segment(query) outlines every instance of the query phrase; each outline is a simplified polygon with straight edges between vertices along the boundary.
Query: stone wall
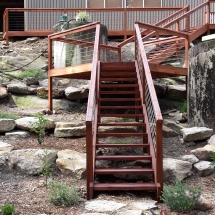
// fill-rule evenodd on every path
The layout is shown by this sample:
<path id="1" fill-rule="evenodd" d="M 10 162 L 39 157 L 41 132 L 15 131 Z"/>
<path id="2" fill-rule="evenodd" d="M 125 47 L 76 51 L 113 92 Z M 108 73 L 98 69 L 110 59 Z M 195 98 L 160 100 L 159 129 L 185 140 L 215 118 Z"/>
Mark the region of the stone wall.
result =
<path id="1" fill-rule="evenodd" d="M 189 86 L 188 109 L 188 113 L 189 123 L 194 126 L 205 126 L 211 128 L 215 131 L 215 40 L 208 41 L 202 42 L 197 45 L 193 47 L 189 50 L 189 73 L 188 80 Z"/>

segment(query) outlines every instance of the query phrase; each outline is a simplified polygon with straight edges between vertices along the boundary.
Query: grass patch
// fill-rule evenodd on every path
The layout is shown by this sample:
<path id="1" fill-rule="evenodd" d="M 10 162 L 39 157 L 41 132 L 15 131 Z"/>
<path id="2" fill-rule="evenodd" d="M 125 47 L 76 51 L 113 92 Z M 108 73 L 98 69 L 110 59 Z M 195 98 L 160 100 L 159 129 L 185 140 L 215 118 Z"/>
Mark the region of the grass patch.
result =
<path id="1" fill-rule="evenodd" d="M 187 112 L 187 101 L 185 100 L 183 100 L 183 103 L 176 109 L 183 113 L 186 112 Z"/>
<path id="2" fill-rule="evenodd" d="M 12 119 L 16 120 L 17 119 L 21 117 L 17 114 L 14 114 L 4 113 L 0 111 L 0 118 L 8 119 Z"/>
<path id="3" fill-rule="evenodd" d="M 19 78 L 23 78 L 21 79 L 26 78 L 34 78 L 38 79 L 43 77 L 43 74 L 41 70 L 35 70 L 31 71 L 28 69 L 27 69 L 19 75 Z"/>

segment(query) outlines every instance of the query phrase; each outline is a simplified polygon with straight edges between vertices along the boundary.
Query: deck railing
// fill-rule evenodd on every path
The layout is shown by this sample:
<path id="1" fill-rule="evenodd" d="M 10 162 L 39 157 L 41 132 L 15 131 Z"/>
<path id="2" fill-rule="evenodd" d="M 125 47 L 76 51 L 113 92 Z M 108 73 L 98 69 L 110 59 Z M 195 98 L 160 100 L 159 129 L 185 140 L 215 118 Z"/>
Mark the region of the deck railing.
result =
<path id="1" fill-rule="evenodd" d="M 155 171 L 155 183 L 160 184 L 159 189 L 162 189 L 163 183 L 163 160 L 162 137 L 162 124 L 163 120 L 154 86 L 149 66 L 145 51 L 142 40 L 141 35 L 139 24 L 135 24 L 135 56 L 137 72 L 138 75 L 139 85 L 143 87 L 140 89 L 143 107 L 144 116 L 148 135 L 149 144 L 154 147 L 150 147 L 150 154 L 154 157 L 157 159 L 152 159 L 152 166 Z M 156 192 L 159 193 L 161 192 Z"/>
<path id="2" fill-rule="evenodd" d="M 89 9 L 77 8 L 73 9 L 69 8 L 48 8 L 44 9 L 40 8 L 22 9 L 24 8 L 7 8 L 5 11 L 5 15 L 4 19 L 6 24 L 4 31 L 7 42 L 9 37 L 18 36 L 46 36 L 53 33 L 53 26 L 59 22 L 60 18 L 63 14 L 67 14 L 68 20 L 73 20 L 78 12 L 85 11 L 90 14 L 92 18 L 92 22 L 100 21 L 102 24 L 107 26 L 109 36 L 123 36 L 125 37 L 133 35 L 133 24 L 135 21 L 139 21 L 148 23 L 152 24 L 156 23 L 181 9 L 181 7 L 177 7 L 175 8 L 113 8 Z"/>

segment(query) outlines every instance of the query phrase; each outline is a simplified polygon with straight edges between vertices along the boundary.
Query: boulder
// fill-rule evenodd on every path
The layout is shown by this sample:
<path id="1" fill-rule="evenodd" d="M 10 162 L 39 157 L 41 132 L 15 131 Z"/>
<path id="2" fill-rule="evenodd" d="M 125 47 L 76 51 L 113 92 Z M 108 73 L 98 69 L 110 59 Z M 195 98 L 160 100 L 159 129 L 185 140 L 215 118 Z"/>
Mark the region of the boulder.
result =
<path id="1" fill-rule="evenodd" d="M 30 124 L 33 123 L 34 123 L 38 121 L 38 118 L 36 117 L 25 117 L 23 118 L 22 118 L 15 120 L 17 128 L 28 131 L 29 131 L 34 127 Z M 54 128 L 55 124 L 54 126 L 54 121 L 49 119 L 50 123 L 45 126 L 46 129 L 50 129 Z"/>
<path id="2" fill-rule="evenodd" d="M 8 157 L 8 152 L 6 152 L 0 151 L 0 167 L 6 164 Z"/>
<path id="3" fill-rule="evenodd" d="M 163 136 L 166 137 L 175 137 L 179 135 L 179 133 L 172 129 L 164 125 L 162 126 Z"/>
<path id="4" fill-rule="evenodd" d="M 142 215 L 142 213 L 143 215 L 142 210 L 122 210 L 124 211 L 117 212 L 116 215 Z"/>
<path id="5" fill-rule="evenodd" d="M 183 129 L 185 127 L 180 124 L 177 124 L 176 122 L 169 120 L 164 119 L 163 121 L 163 125 L 173 130 L 179 134 L 182 128 Z"/>
<path id="6" fill-rule="evenodd" d="M 201 148 L 198 148 L 194 150 L 191 150 L 192 155 L 193 154 L 201 160 L 205 160 L 207 161 L 211 160 L 211 156 L 214 152 L 215 154 L 215 145 L 207 145 Z"/>
<path id="7" fill-rule="evenodd" d="M 192 174 L 191 169 L 192 171 L 192 163 L 189 163 L 191 162 L 176 159 L 168 158 L 164 158 L 163 161 L 163 178 L 165 183 L 170 183 L 176 180 L 177 179 L 182 180 L 187 177 L 191 175 Z"/>
<path id="8" fill-rule="evenodd" d="M 41 166 L 42 166 L 43 162 L 44 154 L 44 150 L 40 149 L 23 149 L 21 150 L 15 150 L 9 153 L 8 154 L 8 163 L 10 168 L 13 169 L 17 169 L 30 175 L 35 175 L 39 174 Z M 56 159 L 56 152 L 53 150 L 47 150 L 48 153 L 51 153 L 49 160 L 50 163 L 54 163 Z"/>
<path id="9" fill-rule="evenodd" d="M 57 155 L 58 157 L 56 161 L 56 163 L 59 168 L 63 174 L 67 174 L 72 175 L 78 179 L 85 178 L 86 176 L 86 154 L 81 153 L 71 150 L 61 150 L 63 151 L 59 151 Z"/>
<path id="10" fill-rule="evenodd" d="M 29 44 L 37 42 L 39 39 L 38 37 L 30 37 L 26 39 L 25 42 L 27 44 Z"/>
<path id="11" fill-rule="evenodd" d="M 4 133 L 10 131 L 14 129 L 16 125 L 15 120 L 12 119 L 0 118 L 0 133 Z"/>
<path id="12" fill-rule="evenodd" d="M 37 78 L 29 77 L 25 78 L 22 80 L 24 81 L 26 85 L 30 86 L 31 85 L 39 85 L 39 82 Z"/>
<path id="13" fill-rule="evenodd" d="M 133 209 L 143 210 L 147 210 L 153 208 L 157 208 L 157 201 L 144 199 L 145 200 L 139 201 L 134 201 L 130 203 L 129 204 L 128 206 Z"/>
<path id="14" fill-rule="evenodd" d="M 56 125 L 54 132 L 54 136 L 59 137 L 72 137 L 85 136 L 86 134 L 86 127 L 85 123 L 80 122 L 76 123 L 62 122 L 57 122 Z"/>
<path id="15" fill-rule="evenodd" d="M 215 145 L 215 135 L 212 135 L 208 141 L 208 144 L 213 145 Z"/>
<path id="16" fill-rule="evenodd" d="M 5 136 L 9 137 L 10 139 L 25 138 L 30 136 L 30 132 L 26 131 L 11 131 L 13 132 L 9 132 L 5 133 Z"/>
<path id="17" fill-rule="evenodd" d="M 196 156 L 191 154 L 192 155 L 186 155 L 182 156 L 182 160 L 187 161 L 193 164 L 199 162 L 199 160 Z"/>
<path id="18" fill-rule="evenodd" d="M 167 94 L 169 98 L 176 100 L 183 98 L 186 99 L 187 95 L 186 91 L 186 87 L 183 85 L 184 86 L 180 85 L 168 85 L 168 87 Z"/>
<path id="19" fill-rule="evenodd" d="M 9 152 L 13 150 L 14 146 L 13 146 L 10 144 L 0 141 L 0 152 Z"/>
<path id="20" fill-rule="evenodd" d="M 201 161 L 199 162 L 195 164 L 194 163 L 194 168 L 197 172 L 200 175 L 198 176 L 204 177 L 212 174 L 214 167 L 212 164 L 212 162 L 206 161 Z"/>
<path id="21" fill-rule="evenodd" d="M 88 98 L 89 88 L 89 86 L 87 85 L 83 85 L 83 86 L 79 88 L 75 87 L 69 87 L 65 89 L 65 95 L 68 100 L 77 100 L 81 99 Z"/>
<path id="22" fill-rule="evenodd" d="M 0 99 L 7 97 L 8 95 L 7 89 L 4 87 L 0 86 Z"/>
<path id="23" fill-rule="evenodd" d="M 204 127 L 194 127 L 190 128 L 187 128 L 181 129 L 181 134 L 182 132 L 183 138 L 184 140 L 189 142 L 190 141 L 197 141 L 206 139 L 210 137 L 213 133 L 213 129 L 211 129 Z"/>
<path id="24" fill-rule="evenodd" d="M 201 195 L 198 199 L 197 202 L 196 209 L 202 211 L 207 211 L 212 209 L 213 207 L 212 202 L 206 199 Z"/>
<path id="25" fill-rule="evenodd" d="M 29 95 L 30 94 L 36 94 L 36 89 L 34 88 L 32 88 L 23 83 L 19 82 L 15 83 L 9 84 L 7 86 L 8 92 L 19 94 Z"/>
<path id="26" fill-rule="evenodd" d="M 44 99 L 44 98 L 48 98 L 48 88 L 43 87 L 39 87 L 38 89 L 37 87 L 37 96 Z M 64 90 L 63 89 L 59 89 L 53 88 L 52 91 L 52 98 L 62 98 L 64 94 Z"/>

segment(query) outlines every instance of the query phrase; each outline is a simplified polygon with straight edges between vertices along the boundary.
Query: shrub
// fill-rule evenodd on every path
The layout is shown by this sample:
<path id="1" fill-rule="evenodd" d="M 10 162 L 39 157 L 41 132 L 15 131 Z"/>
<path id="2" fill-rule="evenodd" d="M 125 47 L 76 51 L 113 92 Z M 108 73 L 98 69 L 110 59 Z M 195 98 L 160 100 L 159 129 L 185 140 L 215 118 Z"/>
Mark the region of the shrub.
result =
<path id="1" fill-rule="evenodd" d="M 193 188 L 188 185 L 188 184 L 180 182 L 181 181 L 177 180 L 173 183 L 173 185 L 168 186 L 164 185 L 163 191 L 162 193 L 161 200 L 163 200 L 167 207 L 172 211 L 176 211 L 180 212 L 188 210 L 195 208 L 196 205 L 199 197 L 200 197 L 201 193 L 201 188 L 199 185 L 197 188 Z"/>
<path id="2" fill-rule="evenodd" d="M 0 118 L 12 119 L 16 120 L 16 119 L 20 118 L 19 115 L 15 114 L 4 113 L 0 111 Z"/>
<path id="3" fill-rule="evenodd" d="M 35 70 L 31 71 L 28 69 L 27 69 L 23 72 L 21 72 L 23 73 L 18 76 L 21 78 L 26 78 L 30 77 L 38 79 L 41 77 L 42 77 L 42 72 L 39 70 Z"/>
<path id="4" fill-rule="evenodd" d="M 91 20 L 91 15 L 85 11 L 82 11 L 77 14 L 76 15 L 75 19 L 77 20 L 75 21 L 85 21 L 90 22 Z"/>
<path id="5" fill-rule="evenodd" d="M 177 108 L 180 112 L 184 113 L 182 112 L 187 112 L 187 101 L 185 100 L 183 100 L 183 103 Z"/>
<path id="6" fill-rule="evenodd" d="M 15 206 L 13 205 L 7 204 L 1 207 L 1 211 L 3 215 L 13 215 L 15 211 Z"/>
<path id="7" fill-rule="evenodd" d="M 37 119 L 38 117 L 38 121 L 34 122 L 29 122 L 30 124 L 33 128 L 32 127 L 31 132 L 35 132 L 38 136 L 38 143 L 41 144 L 45 136 L 45 129 L 46 125 L 50 124 L 50 121 L 49 120 L 44 118 L 42 113 L 37 113 L 34 115 Z"/>
<path id="8" fill-rule="evenodd" d="M 68 187 L 66 183 L 60 182 L 51 181 L 48 185 L 48 197 L 49 201 L 55 205 L 63 205 L 67 206 L 76 205 L 82 200 L 80 197 L 75 185 L 74 184 L 72 188 Z"/>

